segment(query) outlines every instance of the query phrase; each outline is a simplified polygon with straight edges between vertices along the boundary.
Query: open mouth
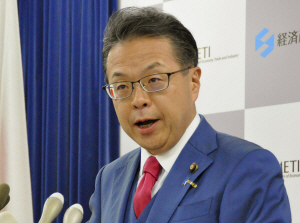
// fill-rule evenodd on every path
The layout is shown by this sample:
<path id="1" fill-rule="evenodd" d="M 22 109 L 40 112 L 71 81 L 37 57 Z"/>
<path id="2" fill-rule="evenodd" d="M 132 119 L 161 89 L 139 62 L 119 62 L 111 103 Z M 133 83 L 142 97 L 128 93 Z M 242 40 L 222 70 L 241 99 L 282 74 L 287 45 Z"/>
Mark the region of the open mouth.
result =
<path id="1" fill-rule="evenodd" d="M 147 128 L 151 126 L 157 121 L 159 120 L 147 120 L 145 121 L 136 123 L 136 125 L 140 126 L 138 127 L 145 129 L 143 128 Z"/>

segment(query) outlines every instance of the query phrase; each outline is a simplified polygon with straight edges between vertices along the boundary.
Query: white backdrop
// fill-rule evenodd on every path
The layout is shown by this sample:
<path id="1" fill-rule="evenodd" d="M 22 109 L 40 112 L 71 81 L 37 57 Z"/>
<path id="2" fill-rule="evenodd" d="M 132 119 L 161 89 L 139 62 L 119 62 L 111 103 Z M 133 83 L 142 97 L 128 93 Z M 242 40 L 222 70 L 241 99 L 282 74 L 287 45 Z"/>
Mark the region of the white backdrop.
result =
<path id="1" fill-rule="evenodd" d="M 240 137 L 258 144 L 274 153 L 281 164 L 285 182 L 291 205 L 293 222 L 300 222 L 299 204 L 300 194 L 300 153 L 299 149 L 300 141 L 300 28 L 299 18 L 300 1 L 267 0 L 263 1 L 257 0 L 248 1 L 244 0 L 217 0 L 213 1 L 205 0 L 200 1 L 190 0 L 119 0 L 119 8 L 131 6 L 154 6 L 174 15 L 190 30 L 196 39 L 199 50 L 199 66 L 202 71 L 200 95 L 196 103 L 197 111 L 205 116 L 210 123 L 216 130 Z M 139 146 L 121 130 L 120 139 L 120 156 Z"/>

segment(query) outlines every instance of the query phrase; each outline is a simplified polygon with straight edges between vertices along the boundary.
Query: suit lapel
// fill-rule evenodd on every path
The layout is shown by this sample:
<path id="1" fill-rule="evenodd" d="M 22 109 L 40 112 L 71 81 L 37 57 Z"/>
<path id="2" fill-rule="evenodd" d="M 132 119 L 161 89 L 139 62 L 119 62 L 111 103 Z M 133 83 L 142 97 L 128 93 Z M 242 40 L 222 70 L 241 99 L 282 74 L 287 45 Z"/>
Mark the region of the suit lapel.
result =
<path id="1" fill-rule="evenodd" d="M 112 222 L 123 222 L 124 220 L 125 212 L 130 194 L 130 192 L 134 182 L 136 174 L 139 168 L 140 158 L 140 150 L 136 150 L 138 151 L 132 155 L 132 156 L 127 163 L 123 166 L 122 166 L 115 171 L 112 193 L 111 212 L 111 216 Z"/>
<path id="2" fill-rule="evenodd" d="M 206 156 L 217 148 L 216 137 L 216 133 L 209 124 L 208 124 L 203 116 L 201 116 L 201 121 L 198 127 L 178 157 L 158 193 L 155 202 L 154 202 L 146 222 L 159 222 L 161 223 L 168 222 L 174 212 L 182 200 L 189 189 L 193 190 L 197 190 L 197 188 L 192 188 L 190 184 L 182 185 L 185 180 L 189 177 L 192 182 L 212 164 L 213 160 Z M 190 165 L 194 162 L 197 163 L 199 167 L 195 173 L 191 173 L 189 170 Z"/>

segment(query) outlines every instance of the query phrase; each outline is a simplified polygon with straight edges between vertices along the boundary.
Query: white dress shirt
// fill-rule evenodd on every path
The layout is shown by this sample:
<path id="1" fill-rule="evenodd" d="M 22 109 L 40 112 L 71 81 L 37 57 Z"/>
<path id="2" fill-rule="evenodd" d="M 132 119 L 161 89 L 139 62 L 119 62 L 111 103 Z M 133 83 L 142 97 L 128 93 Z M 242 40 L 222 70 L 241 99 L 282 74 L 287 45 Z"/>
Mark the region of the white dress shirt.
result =
<path id="1" fill-rule="evenodd" d="M 155 195 L 162 185 L 164 181 L 180 153 L 186 144 L 197 128 L 200 123 L 200 117 L 197 113 L 195 117 L 188 127 L 181 138 L 178 142 L 173 148 L 162 154 L 157 155 L 153 155 L 149 153 L 146 149 L 142 148 L 141 149 L 141 158 L 138 184 L 139 184 L 144 174 L 143 172 L 143 168 L 146 161 L 150 156 L 155 156 L 158 161 L 162 167 L 162 169 L 159 175 L 158 179 L 153 188 L 151 194 L 151 198 Z"/>

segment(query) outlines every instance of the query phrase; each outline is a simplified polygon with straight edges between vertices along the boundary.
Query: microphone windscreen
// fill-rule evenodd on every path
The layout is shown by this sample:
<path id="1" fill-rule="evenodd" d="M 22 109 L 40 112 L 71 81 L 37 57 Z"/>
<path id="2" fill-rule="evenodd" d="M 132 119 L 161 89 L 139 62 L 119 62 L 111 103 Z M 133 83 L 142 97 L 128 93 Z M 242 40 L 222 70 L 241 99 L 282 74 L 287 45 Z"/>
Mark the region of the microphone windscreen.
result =
<path id="1" fill-rule="evenodd" d="M 79 204 L 74 204 L 66 210 L 63 220 L 63 223 L 81 223 L 81 222 L 83 218 L 83 209 L 81 205 Z"/>
<path id="2" fill-rule="evenodd" d="M 3 206 L 3 208 L 8 204 L 10 200 L 10 196 L 8 194 L 6 201 Z"/>
<path id="3" fill-rule="evenodd" d="M 1 212 L 0 215 L 0 222 L 3 223 L 17 223 L 17 221 L 9 212 L 5 211 L 3 212 Z"/>
<path id="4" fill-rule="evenodd" d="M 5 207 L 9 200 L 7 200 L 9 195 L 10 189 L 8 185 L 4 183 L 2 184 L 0 184 L 0 210 L 1 210 Z"/>
<path id="5" fill-rule="evenodd" d="M 53 194 L 46 200 L 44 206 L 41 218 L 39 221 L 39 223 L 51 223 L 58 215 L 61 211 L 63 207 L 64 200 L 63 195 L 57 192 Z"/>

